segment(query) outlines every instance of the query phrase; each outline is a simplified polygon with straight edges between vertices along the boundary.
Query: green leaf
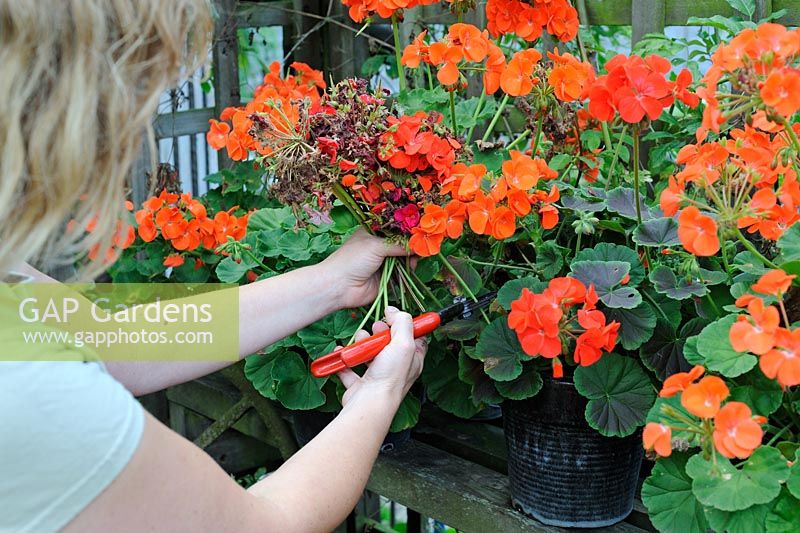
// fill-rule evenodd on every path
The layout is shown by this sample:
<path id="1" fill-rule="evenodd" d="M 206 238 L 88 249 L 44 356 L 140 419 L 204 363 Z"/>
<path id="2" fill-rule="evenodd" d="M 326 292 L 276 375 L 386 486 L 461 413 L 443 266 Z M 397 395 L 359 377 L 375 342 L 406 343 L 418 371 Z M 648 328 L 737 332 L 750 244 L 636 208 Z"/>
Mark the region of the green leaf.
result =
<path id="1" fill-rule="evenodd" d="M 755 533 L 759 531 L 764 531 L 763 527 L 767 516 L 770 511 L 771 504 L 761 504 L 752 506 L 740 511 L 730 512 L 717 509 L 712 507 L 706 508 L 706 516 L 711 528 L 715 531 L 730 533 Z"/>
<path id="2" fill-rule="evenodd" d="M 260 392 L 263 396 L 273 400 L 277 400 L 275 393 L 276 382 L 272 376 L 272 372 L 275 361 L 279 354 L 275 353 L 264 355 L 253 355 L 246 358 L 244 368 L 245 375 L 252 384 L 254 388 Z"/>
<path id="3" fill-rule="evenodd" d="M 795 223 L 784 232 L 777 242 L 777 246 L 781 251 L 781 262 L 795 261 L 800 260 L 800 224 Z"/>
<path id="4" fill-rule="evenodd" d="M 622 216 L 633 220 L 637 220 L 635 197 L 633 189 L 625 187 L 619 187 L 609 191 L 606 200 L 609 211 L 616 213 Z M 663 213 L 657 208 L 651 208 L 646 204 L 644 195 L 640 195 L 640 204 L 642 219 L 644 221 L 656 217 L 662 217 Z"/>
<path id="5" fill-rule="evenodd" d="M 288 409 L 309 410 L 320 406 L 325 403 L 326 398 L 321 389 L 327 379 L 319 379 L 312 376 L 302 358 L 294 352 L 288 351 L 277 354 L 272 370 L 272 376 L 277 382 L 275 389 L 275 394 L 278 400 Z"/>
<path id="6" fill-rule="evenodd" d="M 657 247 L 670 247 L 681 243 L 677 233 L 678 225 L 674 218 L 655 218 L 645 221 L 634 230 L 632 237 L 633 241 L 642 246 Z"/>
<path id="7" fill-rule="evenodd" d="M 780 406 L 783 399 L 783 391 L 779 385 L 775 380 L 767 378 L 760 369 L 754 369 L 740 377 L 737 381 L 737 385 L 731 389 L 730 400 L 740 401 L 745 403 L 750 406 L 754 413 L 763 416 L 768 416 L 775 412 Z"/>
<path id="8" fill-rule="evenodd" d="M 248 218 L 247 229 L 248 233 L 279 229 L 290 229 L 295 226 L 296 220 L 289 206 L 278 208 L 269 208 L 261 209 L 252 213 Z"/>
<path id="9" fill-rule="evenodd" d="M 382 67 L 387 63 L 388 55 L 384 54 L 375 55 L 368 58 L 362 63 L 361 74 L 366 77 L 371 77 L 379 73 Z"/>
<path id="10" fill-rule="evenodd" d="M 457 356 L 448 349 L 438 363 L 431 365 L 427 361 L 422 374 L 422 381 L 425 385 L 428 398 L 444 411 L 463 418 L 469 418 L 480 412 L 480 407 L 475 405 L 470 398 L 471 390 L 471 385 L 459 379 L 459 365 Z"/>
<path id="11" fill-rule="evenodd" d="M 215 269 L 216 275 L 220 282 L 225 283 L 238 283 L 245 275 L 248 271 L 257 265 L 248 262 L 243 259 L 241 263 L 238 263 L 229 256 L 221 260 Z"/>
<path id="12" fill-rule="evenodd" d="M 426 257 L 419 260 L 415 269 L 414 270 L 415 275 L 424 283 L 427 283 L 433 280 L 436 275 L 441 271 L 442 266 L 436 257 Z"/>
<path id="13" fill-rule="evenodd" d="M 630 309 L 606 309 L 604 312 L 608 322 L 616 320 L 620 323 L 619 338 L 623 348 L 627 350 L 633 350 L 638 348 L 652 337 L 657 321 L 653 308 L 646 302 L 641 302 L 637 307 Z"/>
<path id="14" fill-rule="evenodd" d="M 800 499 L 800 449 L 796 453 L 793 466 L 791 467 L 790 474 L 785 485 L 794 497 Z"/>
<path id="15" fill-rule="evenodd" d="M 764 265 L 755 255 L 748 251 L 744 251 L 739 253 L 734 257 L 733 266 L 745 273 L 754 275 L 759 277 L 764 274 L 767 270 Z"/>
<path id="16" fill-rule="evenodd" d="M 672 441 L 681 444 L 675 447 L 681 449 L 699 445 L 697 434 L 679 428 L 685 427 L 684 419 L 692 419 L 694 415 L 690 414 L 681 403 L 680 399 L 680 395 L 665 398 L 657 397 L 653 406 L 647 414 L 646 423 L 654 422 L 663 424 L 672 428 Z"/>
<path id="17" fill-rule="evenodd" d="M 685 344 L 687 339 L 698 334 L 707 323 L 704 319 L 694 317 L 681 327 L 679 332 L 668 328 L 658 329 L 652 340 L 642 347 L 640 351 L 640 356 L 645 366 L 651 370 L 662 380 L 675 373 L 688 371 L 691 367 L 684 357 Z"/>
<path id="18" fill-rule="evenodd" d="M 676 300 L 682 300 L 696 296 L 704 296 L 708 290 L 705 286 L 699 283 L 683 278 L 679 280 L 671 269 L 663 265 L 659 265 L 650 272 L 649 278 L 656 291 L 669 297 Z"/>
<path id="19" fill-rule="evenodd" d="M 507 150 L 490 149 L 482 150 L 477 147 L 474 147 L 473 152 L 473 159 L 475 164 L 484 164 L 489 172 L 499 172 L 503 162 L 509 158 Z"/>
<path id="20" fill-rule="evenodd" d="M 349 340 L 356 331 L 360 323 L 359 316 L 352 310 L 343 309 L 333 313 L 333 318 L 332 325 L 330 329 L 330 333 L 335 339 L 344 340 Z M 330 323 L 330 318 L 326 323 Z"/>
<path id="21" fill-rule="evenodd" d="M 739 511 L 755 505 L 768 503 L 780 494 L 782 483 L 788 478 L 789 470 L 786 461 L 778 450 L 771 447 L 763 446 L 756 449 L 750 457 L 737 468 L 726 458 L 717 456 L 716 462 L 704 459 L 699 453 L 688 460 L 686 473 L 693 479 L 692 486 L 693 493 L 702 504 L 726 511 Z"/>
<path id="22" fill-rule="evenodd" d="M 316 322 L 297 332 L 297 335 L 306 351 L 312 360 L 332 352 L 335 348 L 336 342 L 332 330 L 332 320 L 329 316 Z"/>
<path id="23" fill-rule="evenodd" d="M 536 252 L 535 266 L 541 271 L 542 278 L 549 279 L 558 276 L 564 263 L 563 256 L 558 246 L 549 241 L 546 241 L 535 248 Z"/>
<path id="24" fill-rule="evenodd" d="M 304 231 L 283 231 L 275 244 L 270 256 L 282 256 L 292 261 L 305 261 L 311 258 L 310 239 L 308 232 Z"/>
<path id="25" fill-rule="evenodd" d="M 524 365 L 522 374 L 511 382 L 496 382 L 497 391 L 504 397 L 513 400 L 523 400 L 535 396 L 540 390 L 543 384 L 542 378 L 536 366 L 532 364 Z"/>
<path id="26" fill-rule="evenodd" d="M 470 289 L 473 294 L 477 294 L 483 286 L 483 280 L 479 273 L 466 260 L 453 256 L 449 256 L 448 261 L 455 270 Z"/>
<path id="27" fill-rule="evenodd" d="M 774 505 L 771 511 L 765 521 L 766 533 L 797 533 L 800 522 L 800 499 L 792 495 L 787 490 L 783 490 Z"/>
<path id="28" fill-rule="evenodd" d="M 535 276 L 528 276 L 511 280 L 505 283 L 499 290 L 497 296 L 497 302 L 508 312 L 511 308 L 511 303 L 520 297 L 523 288 L 527 288 L 534 293 L 540 293 L 547 287 L 546 283 L 540 280 Z"/>
<path id="29" fill-rule="evenodd" d="M 584 249 L 579 252 L 575 257 L 573 262 L 585 261 L 589 260 L 594 261 L 622 261 L 627 263 L 631 266 L 628 274 L 630 277 L 629 286 L 637 286 L 645 277 L 645 272 L 642 264 L 636 251 L 626 246 L 612 243 L 599 243 L 594 248 Z"/>
<path id="30" fill-rule="evenodd" d="M 653 469 L 649 477 L 645 480 L 641 490 L 641 498 L 648 511 L 649 518 L 657 529 L 664 533 L 705 533 L 708 527 L 702 505 L 697 500 L 691 490 L 691 480 L 685 472 L 686 463 L 689 456 L 687 453 L 674 452 L 670 457 L 659 459 Z"/>
<path id="31" fill-rule="evenodd" d="M 751 370 L 757 364 L 757 358 L 749 354 L 735 351 L 731 345 L 729 338 L 729 331 L 736 319 L 736 315 L 729 315 L 710 324 L 704 328 L 698 337 L 697 344 L 697 351 L 703 359 L 707 369 L 721 374 L 726 377 L 731 378 L 739 376 Z"/>
<path id="32" fill-rule="evenodd" d="M 458 376 L 460 380 L 471 385 L 470 395 L 469 396 L 473 404 L 477 406 L 481 406 L 489 404 L 497 404 L 503 401 L 503 397 L 498 392 L 495 385 L 497 383 L 491 379 L 484 371 L 483 364 L 478 360 L 473 358 L 468 355 L 466 349 L 459 351 L 458 360 Z"/>
<path id="33" fill-rule="evenodd" d="M 755 0 L 726 0 L 729 5 L 734 9 L 742 14 L 746 16 L 747 19 L 752 19 L 756 9 L 756 4 Z"/>
<path id="34" fill-rule="evenodd" d="M 649 289 L 641 289 L 648 302 L 653 306 L 657 319 L 657 328 L 665 328 L 673 331 L 677 330 L 682 318 L 681 311 L 681 302 L 673 299 Z"/>
<path id="35" fill-rule="evenodd" d="M 644 423 L 646 416 L 656 397 L 655 392 L 645 371 L 637 361 L 614 353 L 605 355 L 597 362 L 590 366 L 579 366 L 575 371 L 574 380 L 577 391 L 589 400 L 586 409 L 586 417 L 588 424 L 606 436 L 624 437 L 631 434 Z"/>
<path id="36" fill-rule="evenodd" d="M 434 335 L 453 340 L 464 341 L 472 339 L 478 336 L 483 329 L 484 322 L 477 319 L 455 319 L 439 327 L 434 333 Z"/>
<path id="37" fill-rule="evenodd" d="M 522 373 L 522 365 L 521 360 L 525 356 L 515 332 L 508 327 L 506 317 L 500 317 L 491 322 L 484 330 L 480 337 L 475 349 L 476 358 L 483 362 L 486 374 L 498 381 L 512 381 Z"/>
<path id="38" fill-rule="evenodd" d="M 418 421 L 421 405 L 419 399 L 410 393 L 407 393 L 396 412 L 389 429 L 390 432 L 399 432 L 412 427 L 416 425 Z"/>
<path id="39" fill-rule="evenodd" d="M 339 205 L 330 210 L 330 216 L 333 221 L 333 226 L 331 227 L 331 231 L 339 234 L 343 234 L 348 232 L 359 225 L 358 221 L 352 213 L 347 208 L 342 205 Z"/>
<path id="40" fill-rule="evenodd" d="M 475 114 L 479 100 L 478 96 L 467 99 L 458 101 L 455 106 L 456 117 L 459 128 L 467 129 L 471 128 L 479 123 L 492 118 L 496 111 L 496 104 L 494 100 L 485 100 L 480 110 L 477 115 Z"/>
<path id="41" fill-rule="evenodd" d="M 620 284 L 630 270 L 630 264 L 622 261 L 575 261 L 570 266 L 573 276 L 588 286 L 593 284 L 600 300 L 607 306 L 611 308 L 618 308 L 633 309 L 642 303 L 642 296 L 635 288 Z"/>

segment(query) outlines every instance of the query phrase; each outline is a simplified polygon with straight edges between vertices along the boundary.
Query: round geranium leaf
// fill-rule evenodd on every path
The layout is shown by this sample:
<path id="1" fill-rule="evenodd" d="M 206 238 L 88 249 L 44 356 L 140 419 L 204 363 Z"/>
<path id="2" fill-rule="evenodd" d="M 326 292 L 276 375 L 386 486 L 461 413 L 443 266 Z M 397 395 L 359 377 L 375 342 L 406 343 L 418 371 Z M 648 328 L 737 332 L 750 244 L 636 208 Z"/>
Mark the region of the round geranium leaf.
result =
<path id="1" fill-rule="evenodd" d="M 665 533 L 705 533 L 708 527 L 703 508 L 692 493 L 691 486 L 692 481 L 685 472 L 685 468 L 688 457 L 687 453 L 674 452 L 670 457 L 659 459 L 648 478 L 644 482 L 641 492 L 642 501 L 646 507 L 651 521 L 658 530 Z"/>
<path id="2" fill-rule="evenodd" d="M 754 413 L 763 416 L 769 416 L 780 407 L 783 397 L 783 391 L 777 381 L 766 377 L 760 369 L 754 369 L 739 378 L 736 386 L 731 389 L 731 393 L 730 400 L 734 400 L 743 402 L 750 406 Z"/>
<path id="3" fill-rule="evenodd" d="M 535 276 L 528 276 L 511 280 L 505 283 L 499 290 L 497 296 L 497 302 L 507 311 L 511 309 L 511 302 L 518 299 L 522 293 L 522 289 L 526 288 L 534 293 L 538 293 L 542 291 L 547 287 L 547 283 L 543 282 Z"/>
<path id="4" fill-rule="evenodd" d="M 418 420 L 421 406 L 420 401 L 409 392 L 401 403 L 392 421 L 389 432 L 398 432 L 415 426 Z"/>
<path id="5" fill-rule="evenodd" d="M 652 337 L 657 322 L 657 318 L 651 306 L 646 302 L 641 302 L 638 306 L 632 309 L 606 309 L 604 312 L 608 321 L 617 321 L 620 323 L 619 338 L 622 347 L 627 350 L 633 350 L 638 348 Z"/>
<path id="6" fill-rule="evenodd" d="M 654 218 L 644 222 L 635 229 L 632 236 L 633 241 L 641 246 L 656 247 L 668 247 L 680 244 L 680 240 L 678 237 L 678 222 L 673 218 Z"/>
<path id="7" fill-rule="evenodd" d="M 579 212 L 599 212 L 606 209 L 606 203 L 602 199 L 590 197 L 591 198 L 585 198 L 581 196 L 562 196 L 561 203 L 566 209 L 570 209 Z"/>
<path id="8" fill-rule="evenodd" d="M 460 350 L 458 357 L 458 377 L 464 382 L 471 386 L 470 397 L 473 403 L 477 406 L 491 404 L 496 404 L 502 402 L 503 398 L 498 392 L 496 387 L 496 383 L 502 383 L 493 381 L 484 371 L 482 362 L 469 356 L 465 350 Z"/>
<path id="9" fill-rule="evenodd" d="M 277 384 L 272 375 L 272 371 L 274 364 L 279 352 L 272 352 L 267 354 L 252 355 L 245 360 L 244 371 L 245 375 L 252 384 L 255 389 L 264 396 L 272 400 L 276 400 L 275 391 Z"/>
<path id="10" fill-rule="evenodd" d="M 790 228 L 789 227 L 777 241 L 777 246 L 781 251 L 781 262 L 786 262 L 800 260 L 800 225 L 794 223 Z"/>
<path id="11" fill-rule="evenodd" d="M 535 264 L 544 279 L 549 279 L 558 276 L 564 263 L 563 255 L 560 249 L 554 242 L 546 241 L 535 248 L 536 253 Z"/>
<path id="12" fill-rule="evenodd" d="M 800 500 L 786 490 L 783 490 L 772 509 L 765 519 L 766 533 L 797 533 L 800 522 Z"/>
<path id="13" fill-rule="evenodd" d="M 535 396 L 540 390 L 543 384 L 542 378 L 537 368 L 532 364 L 524 365 L 522 374 L 515 379 L 509 382 L 497 382 L 496 387 L 498 392 L 505 398 L 513 400 L 523 400 Z"/>
<path id="14" fill-rule="evenodd" d="M 800 499 L 800 450 L 797 450 L 794 462 L 791 468 L 789 477 L 786 484 L 787 488 L 795 498 Z"/>
<path id="15" fill-rule="evenodd" d="M 642 301 L 642 296 L 636 289 L 627 285 L 621 285 L 624 278 L 629 274 L 630 264 L 623 261 L 591 261 L 579 261 L 571 263 L 571 270 L 574 277 L 587 285 L 593 284 L 600 299 L 606 307 L 632 309 L 638 306 Z"/>
<path id="16" fill-rule="evenodd" d="M 636 251 L 626 246 L 613 243 L 599 243 L 594 247 L 581 250 L 574 258 L 574 262 L 583 261 L 620 261 L 627 262 L 630 266 L 628 274 L 630 278 L 628 286 L 637 286 L 645 277 L 645 272 L 642 264 Z"/>
<path id="17" fill-rule="evenodd" d="M 698 336 L 696 349 L 703 359 L 704 365 L 708 370 L 719 373 L 729 378 L 737 377 L 751 370 L 757 363 L 756 357 L 749 354 L 735 351 L 731 345 L 729 338 L 730 328 L 736 320 L 736 316 L 729 315 L 706 326 Z"/>
<path id="18" fill-rule="evenodd" d="M 321 379 L 313 377 L 300 355 L 290 351 L 280 352 L 275 361 L 272 370 L 272 377 L 276 380 L 275 396 L 288 409 L 304 410 L 313 409 L 324 404 L 327 396 L 320 390 L 328 378 Z"/>
<path id="19" fill-rule="evenodd" d="M 762 446 L 755 450 L 751 456 L 740 465 L 734 466 L 729 460 L 718 456 L 715 461 L 705 459 L 699 454 L 691 457 L 687 463 L 686 472 L 692 479 L 692 489 L 699 502 L 723 511 L 740 511 L 755 505 L 768 503 L 778 496 L 783 482 L 788 478 L 789 468 L 786 461 L 778 450 L 772 447 Z"/>
<path id="20" fill-rule="evenodd" d="M 690 298 L 694 296 L 704 296 L 708 291 L 706 286 L 696 281 L 683 278 L 679 280 L 673 271 L 664 265 L 661 265 L 651 270 L 649 277 L 656 291 L 669 297 L 676 300 L 682 300 Z"/>
<path id="21" fill-rule="evenodd" d="M 640 356 L 646 367 L 653 371 L 662 380 L 668 376 L 678 372 L 686 372 L 692 367 L 684 356 L 684 350 L 687 339 L 698 334 L 707 323 L 704 319 L 696 318 L 690 320 L 677 331 L 666 328 L 658 329 L 651 340 L 640 349 Z"/>
<path id="22" fill-rule="evenodd" d="M 422 381 L 425 385 L 427 397 L 444 411 L 463 418 L 469 418 L 480 412 L 480 407 L 475 405 L 471 399 L 471 385 L 459 379 L 459 364 L 455 355 L 449 351 L 433 364 L 426 364 L 422 374 Z"/>
<path id="23" fill-rule="evenodd" d="M 623 437 L 631 434 L 644 423 L 648 412 L 655 399 L 655 392 L 645 371 L 639 363 L 634 359 L 616 354 L 607 354 L 591 366 L 581 366 L 576 369 L 574 379 L 576 388 L 580 394 L 589 400 L 585 413 L 587 422 L 605 436 Z"/>
<path id="24" fill-rule="evenodd" d="M 505 316 L 496 319 L 486 327 L 480 337 L 475 350 L 475 356 L 484 363 L 484 369 L 487 375 L 498 381 L 510 381 L 518 377 L 522 372 L 522 358 L 526 357 L 521 347 L 515 332 L 509 328 Z"/>
<path id="25" fill-rule="evenodd" d="M 634 189 L 625 187 L 619 187 L 609 191 L 606 198 L 606 202 L 609 210 L 622 216 L 633 220 L 637 220 L 637 214 Z M 660 209 L 650 207 L 646 204 L 644 196 L 640 194 L 640 204 L 642 219 L 647 220 L 657 217 L 662 217 L 663 215 Z"/>
<path id="26" fill-rule="evenodd" d="M 711 507 L 706 508 L 706 516 L 710 527 L 715 531 L 730 533 L 754 533 L 758 531 L 764 531 L 763 526 L 770 510 L 771 504 L 762 504 L 752 506 L 740 511 L 724 511 Z"/>

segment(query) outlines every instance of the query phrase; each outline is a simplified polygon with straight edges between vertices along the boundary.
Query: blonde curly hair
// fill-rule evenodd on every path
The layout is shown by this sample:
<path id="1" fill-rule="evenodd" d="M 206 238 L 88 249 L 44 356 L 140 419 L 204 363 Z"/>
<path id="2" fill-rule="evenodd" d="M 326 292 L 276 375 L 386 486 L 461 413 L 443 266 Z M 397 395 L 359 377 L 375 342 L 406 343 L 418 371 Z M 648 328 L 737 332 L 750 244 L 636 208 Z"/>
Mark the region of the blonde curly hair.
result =
<path id="1" fill-rule="evenodd" d="M 6 272 L 17 263 L 29 260 L 45 267 L 77 261 L 92 249 L 108 250 L 124 213 L 125 180 L 145 138 L 154 148 L 152 121 L 161 93 L 207 61 L 213 22 L 208 0 L 0 0 L 0 116 L 5 124 L 0 130 L 0 211 L 5 219 L 0 227 L 0 272 Z M 82 277 L 89 278 L 106 268 L 102 256 L 82 270 Z M 90 232 L 81 231 L 90 224 L 96 228 Z"/>

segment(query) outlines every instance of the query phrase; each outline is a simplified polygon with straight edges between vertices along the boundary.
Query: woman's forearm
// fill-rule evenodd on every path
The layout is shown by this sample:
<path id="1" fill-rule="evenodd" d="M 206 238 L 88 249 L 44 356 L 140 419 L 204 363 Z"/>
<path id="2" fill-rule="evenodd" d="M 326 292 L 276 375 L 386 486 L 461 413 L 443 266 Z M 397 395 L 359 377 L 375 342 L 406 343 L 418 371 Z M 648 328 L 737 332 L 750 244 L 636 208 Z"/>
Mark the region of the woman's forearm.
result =
<path id="1" fill-rule="evenodd" d="M 268 501 L 271 508 L 280 508 L 285 519 L 297 521 L 284 526 L 286 531 L 328 532 L 343 522 L 356 504 L 366 485 L 373 464 L 396 411 L 402 399 L 403 391 L 390 390 L 383 386 L 365 387 L 348 402 L 344 409 L 320 434 L 294 455 L 275 472 L 250 488 L 250 492 Z"/>

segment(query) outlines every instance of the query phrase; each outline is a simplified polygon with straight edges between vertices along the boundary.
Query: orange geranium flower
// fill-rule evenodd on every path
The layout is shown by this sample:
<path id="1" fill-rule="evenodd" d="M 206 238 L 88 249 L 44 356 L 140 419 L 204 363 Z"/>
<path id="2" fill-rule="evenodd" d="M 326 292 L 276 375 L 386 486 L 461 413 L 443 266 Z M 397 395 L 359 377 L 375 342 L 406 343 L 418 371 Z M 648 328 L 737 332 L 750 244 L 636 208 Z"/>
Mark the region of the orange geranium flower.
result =
<path id="1" fill-rule="evenodd" d="M 681 404 L 692 414 L 701 418 L 711 418 L 715 416 L 720 408 L 721 402 L 725 400 L 729 394 L 729 389 L 725 383 L 721 378 L 714 376 L 706 376 L 697 383 L 692 384 L 687 387 L 681 396 Z"/>
<path id="2" fill-rule="evenodd" d="M 700 365 L 696 365 L 688 372 L 682 372 L 674 374 L 666 378 L 662 386 L 662 389 L 659 396 L 664 398 L 671 397 L 685 390 L 688 386 L 692 385 L 695 381 L 703 375 L 705 371 L 704 367 Z"/>
<path id="3" fill-rule="evenodd" d="M 518 190 L 527 191 L 535 187 L 539 179 L 539 168 L 535 161 L 530 157 L 516 150 L 511 150 L 509 153 L 511 159 L 502 163 L 502 172 L 506 182 L 510 187 Z"/>
<path id="4" fill-rule="evenodd" d="M 434 234 L 427 233 L 419 227 L 412 228 L 412 235 L 409 241 L 409 248 L 417 255 L 423 257 L 428 257 L 439 253 L 445 235 L 444 233 Z"/>
<path id="5" fill-rule="evenodd" d="M 756 283 L 752 285 L 752 290 L 759 293 L 775 296 L 780 298 L 788 290 L 796 276 L 787 274 L 782 269 L 773 269 L 762 275 Z"/>
<path id="6" fill-rule="evenodd" d="M 749 319 L 743 315 L 739 315 L 738 320 L 732 326 L 729 333 L 730 342 L 734 350 L 742 352 L 751 352 L 758 355 L 763 355 L 775 346 L 776 334 L 780 324 L 779 310 L 773 306 L 765 307 L 763 301 L 759 298 L 752 298 L 748 304 Z"/>
<path id="7" fill-rule="evenodd" d="M 505 93 L 511 96 L 524 96 L 530 93 L 534 86 L 539 80 L 534 74 L 534 70 L 536 65 L 543 56 L 536 50 L 531 48 L 516 52 L 504 70 L 500 77 L 500 86 Z"/>
<path id="8" fill-rule="evenodd" d="M 491 225 L 491 236 L 498 240 L 502 240 L 511 237 L 514 233 L 516 229 L 515 222 L 515 216 L 511 209 L 505 206 L 499 206 L 491 214 L 490 227 Z"/>
<path id="9" fill-rule="evenodd" d="M 547 57 L 553 61 L 554 65 L 548 77 L 548 82 L 553 88 L 555 96 L 561 101 L 568 102 L 585 99 L 588 95 L 588 88 L 593 82 L 595 77 L 594 70 L 589 63 L 582 62 L 569 53 L 559 54 L 557 47 L 553 52 L 548 52 Z"/>
<path id="10" fill-rule="evenodd" d="M 171 254 L 165 258 L 163 262 L 163 266 L 175 268 L 183 265 L 185 261 L 183 256 L 179 254 Z"/>
<path id="11" fill-rule="evenodd" d="M 800 384 L 800 329 L 790 331 L 782 328 L 777 331 L 776 338 L 776 347 L 760 357 L 759 365 L 763 373 L 771 379 L 776 379 L 781 386 L 788 387 Z"/>
<path id="12" fill-rule="evenodd" d="M 494 200 L 484 195 L 482 191 L 479 191 L 472 202 L 467 205 L 467 212 L 469 225 L 473 232 L 479 235 L 489 234 L 490 230 L 490 221 L 496 208 L 496 204 Z"/>
<path id="13" fill-rule="evenodd" d="M 757 421 L 753 419 L 752 412 L 746 404 L 736 401 L 731 401 L 724 405 L 714 417 L 714 431 L 712 436 L 715 447 L 720 454 L 729 459 L 745 459 L 751 455 L 753 451 L 761 445 L 763 437 L 763 430 Z"/>
<path id="14" fill-rule="evenodd" d="M 671 428 L 660 423 L 650 422 L 645 427 L 643 433 L 643 442 L 645 450 L 654 450 L 659 456 L 666 457 L 670 456 L 672 451 L 671 438 Z"/>
<path id="15" fill-rule="evenodd" d="M 717 224 L 711 217 L 702 214 L 696 206 L 690 206 L 683 209 L 680 214 L 678 220 L 679 224 L 678 233 L 679 238 L 684 247 L 691 253 L 699 257 L 712 256 L 719 252 L 720 246 Z"/>
<path id="16" fill-rule="evenodd" d="M 784 69 L 786 70 L 772 72 L 760 88 L 761 97 L 765 104 L 771 107 L 779 114 L 788 118 L 795 114 L 800 108 L 800 73 L 793 69 Z"/>

